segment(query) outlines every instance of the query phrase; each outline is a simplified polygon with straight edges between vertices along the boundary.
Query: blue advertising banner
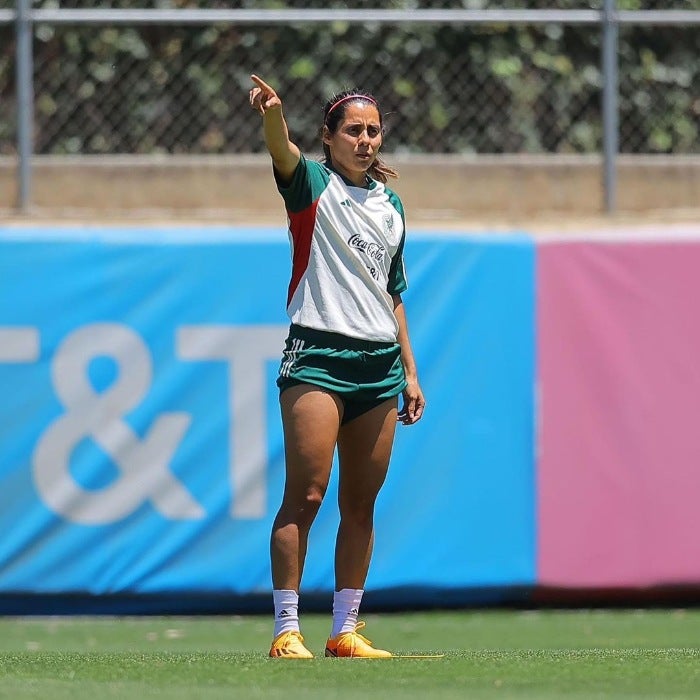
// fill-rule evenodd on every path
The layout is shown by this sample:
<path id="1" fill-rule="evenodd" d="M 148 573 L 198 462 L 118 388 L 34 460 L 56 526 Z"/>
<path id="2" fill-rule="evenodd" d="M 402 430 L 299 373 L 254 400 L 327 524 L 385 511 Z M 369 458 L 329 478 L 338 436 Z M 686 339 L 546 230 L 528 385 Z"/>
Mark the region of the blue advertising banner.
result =
<path id="1" fill-rule="evenodd" d="M 269 592 L 268 534 L 282 490 L 284 463 L 275 378 L 288 323 L 283 310 L 291 257 L 284 229 L 182 228 L 32 228 L 0 227 L 0 446 L 0 594 L 256 594 Z M 534 244 L 526 236 L 472 237 L 433 233 L 410 237 L 405 254 L 410 287 L 405 297 L 413 343 L 429 408 L 416 426 L 399 428 L 390 473 L 377 507 L 377 539 L 367 589 L 453 589 L 530 585 L 535 579 L 533 416 L 534 354 Z M 312 532 L 303 590 L 332 592 L 336 507 L 332 484 Z"/>

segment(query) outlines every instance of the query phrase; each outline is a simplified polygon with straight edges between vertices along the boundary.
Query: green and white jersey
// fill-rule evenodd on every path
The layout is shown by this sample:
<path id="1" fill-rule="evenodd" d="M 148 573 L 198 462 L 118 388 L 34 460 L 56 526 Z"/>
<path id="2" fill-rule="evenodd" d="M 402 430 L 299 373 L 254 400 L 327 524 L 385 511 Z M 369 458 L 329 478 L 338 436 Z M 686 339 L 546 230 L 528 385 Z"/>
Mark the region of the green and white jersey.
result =
<path id="1" fill-rule="evenodd" d="M 341 175 L 321 163 L 302 157 L 288 186 L 277 186 L 285 202 L 289 223 L 289 234 L 292 251 L 292 272 L 287 301 L 287 311 L 292 323 L 314 329 L 338 333 L 355 338 L 388 342 L 396 342 L 398 326 L 393 310 L 392 294 L 399 294 L 407 288 L 403 259 L 405 232 L 404 210 L 398 196 L 382 183 L 368 178 L 367 188 L 354 186 Z"/>

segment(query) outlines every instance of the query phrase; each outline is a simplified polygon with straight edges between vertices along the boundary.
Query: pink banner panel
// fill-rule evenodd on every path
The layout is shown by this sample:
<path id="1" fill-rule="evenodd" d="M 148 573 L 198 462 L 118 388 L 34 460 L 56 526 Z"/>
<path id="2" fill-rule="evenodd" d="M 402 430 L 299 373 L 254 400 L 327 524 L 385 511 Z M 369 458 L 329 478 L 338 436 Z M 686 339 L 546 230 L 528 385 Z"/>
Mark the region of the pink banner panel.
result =
<path id="1" fill-rule="evenodd" d="M 700 583 L 700 241 L 638 242 L 569 242 L 541 244 L 538 254 L 538 335 L 540 402 L 538 480 L 538 582 L 543 585 L 567 587 L 636 587 Z"/>

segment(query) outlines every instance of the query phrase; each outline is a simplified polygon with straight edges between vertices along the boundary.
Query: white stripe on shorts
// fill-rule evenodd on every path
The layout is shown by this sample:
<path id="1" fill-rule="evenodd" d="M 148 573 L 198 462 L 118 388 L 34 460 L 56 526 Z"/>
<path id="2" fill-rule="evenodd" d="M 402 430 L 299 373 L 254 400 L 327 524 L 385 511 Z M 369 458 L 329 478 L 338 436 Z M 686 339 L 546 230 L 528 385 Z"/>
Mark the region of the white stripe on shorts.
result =
<path id="1" fill-rule="evenodd" d="M 280 375 L 287 378 L 290 374 L 298 357 L 299 352 L 304 349 L 305 342 L 301 339 L 293 339 L 292 342 L 291 349 L 283 353 L 286 358 L 283 362 L 280 369 Z"/>

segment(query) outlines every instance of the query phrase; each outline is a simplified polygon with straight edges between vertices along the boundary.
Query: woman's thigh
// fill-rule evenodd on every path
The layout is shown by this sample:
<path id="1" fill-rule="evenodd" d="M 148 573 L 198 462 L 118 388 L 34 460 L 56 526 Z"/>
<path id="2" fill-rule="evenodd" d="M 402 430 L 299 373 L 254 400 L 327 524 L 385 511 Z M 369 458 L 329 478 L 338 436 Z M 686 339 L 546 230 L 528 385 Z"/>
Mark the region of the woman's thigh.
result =
<path id="1" fill-rule="evenodd" d="M 342 415 L 342 403 L 337 396 L 325 389 L 310 384 L 298 384 L 283 391 L 280 397 L 280 401 L 284 434 L 286 473 L 286 492 L 305 491 L 310 487 L 318 487 L 324 492 L 328 483 Z"/>
<path id="2" fill-rule="evenodd" d="M 384 402 L 342 426 L 339 432 L 338 444 L 340 468 L 339 481 L 339 502 L 342 513 L 344 508 L 363 508 L 372 507 L 379 491 L 386 478 L 395 434 L 397 415 L 397 396 Z"/>

